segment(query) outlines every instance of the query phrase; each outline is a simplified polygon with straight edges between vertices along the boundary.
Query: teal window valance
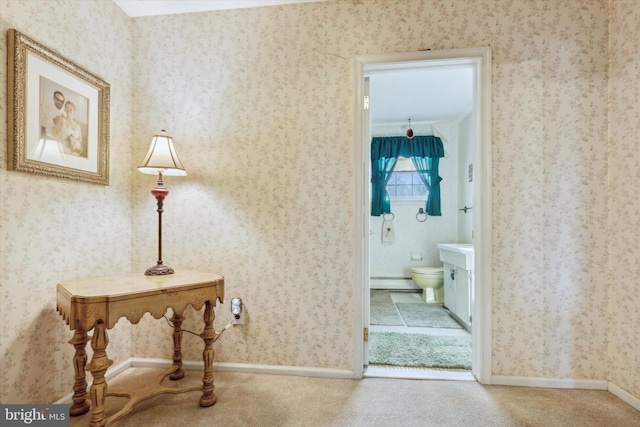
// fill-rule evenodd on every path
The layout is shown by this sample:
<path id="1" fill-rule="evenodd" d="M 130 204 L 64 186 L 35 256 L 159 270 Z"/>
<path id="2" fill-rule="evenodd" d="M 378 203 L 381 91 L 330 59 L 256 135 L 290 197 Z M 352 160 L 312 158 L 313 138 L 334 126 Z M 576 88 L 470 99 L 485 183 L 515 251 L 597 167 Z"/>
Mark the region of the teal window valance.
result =
<path id="1" fill-rule="evenodd" d="M 441 138 L 434 136 L 416 136 L 411 139 L 403 137 L 373 137 L 371 145 L 371 177 L 372 189 L 371 216 L 379 216 L 384 213 L 390 212 L 390 199 L 386 187 L 388 181 L 392 174 L 399 157 L 411 158 L 417 171 L 429 192 L 425 207 L 427 214 L 434 216 L 441 216 L 440 188 L 439 184 L 442 179 L 438 174 L 439 164 L 439 158 L 444 157 L 444 150 Z"/>

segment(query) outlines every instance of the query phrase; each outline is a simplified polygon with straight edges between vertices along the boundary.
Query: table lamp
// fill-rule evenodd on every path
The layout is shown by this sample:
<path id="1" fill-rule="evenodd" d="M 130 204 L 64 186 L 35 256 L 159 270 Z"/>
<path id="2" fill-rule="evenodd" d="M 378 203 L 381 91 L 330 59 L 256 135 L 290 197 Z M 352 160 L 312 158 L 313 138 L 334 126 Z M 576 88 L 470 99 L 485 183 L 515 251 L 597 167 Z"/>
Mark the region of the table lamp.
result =
<path id="1" fill-rule="evenodd" d="M 185 169 L 178 157 L 174 147 L 172 137 L 168 135 L 164 129 L 161 133 L 153 136 L 149 150 L 144 159 L 137 169 L 143 173 L 153 175 L 158 174 L 158 178 L 157 185 L 151 190 L 151 194 L 157 199 L 158 227 L 158 256 L 157 265 L 150 267 L 145 271 L 145 275 L 162 275 L 173 274 L 174 270 L 170 267 L 163 264 L 162 255 L 162 223 L 163 203 L 169 192 L 169 190 L 164 186 L 163 175 L 172 176 L 186 176 L 187 174 Z"/>

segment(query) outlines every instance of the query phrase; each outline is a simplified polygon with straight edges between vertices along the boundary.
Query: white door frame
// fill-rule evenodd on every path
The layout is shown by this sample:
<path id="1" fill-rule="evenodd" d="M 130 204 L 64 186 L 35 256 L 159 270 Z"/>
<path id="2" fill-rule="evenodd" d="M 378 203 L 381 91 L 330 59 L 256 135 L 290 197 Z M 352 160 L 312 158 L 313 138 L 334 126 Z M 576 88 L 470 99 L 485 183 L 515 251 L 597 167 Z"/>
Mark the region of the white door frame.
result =
<path id="1" fill-rule="evenodd" d="M 491 348 L 492 324 L 491 310 L 492 306 L 492 201 L 491 86 L 491 49 L 487 47 L 417 52 L 356 57 L 354 62 L 355 80 L 355 151 L 354 178 L 355 182 L 354 205 L 354 331 L 353 378 L 363 378 L 365 356 L 364 329 L 369 327 L 369 206 L 369 151 L 365 138 L 368 132 L 365 128 L 368 124 L 363 110 L 365 69 L 386 69 L 434 66 L 453 64 L 471 64 L 474 69 L 474 191 L 473 245 L 476 254 L 474 269 L 472 347 L 473 345 L 472 373 L 481 384 L 491 384 L 492 366 Z"/>

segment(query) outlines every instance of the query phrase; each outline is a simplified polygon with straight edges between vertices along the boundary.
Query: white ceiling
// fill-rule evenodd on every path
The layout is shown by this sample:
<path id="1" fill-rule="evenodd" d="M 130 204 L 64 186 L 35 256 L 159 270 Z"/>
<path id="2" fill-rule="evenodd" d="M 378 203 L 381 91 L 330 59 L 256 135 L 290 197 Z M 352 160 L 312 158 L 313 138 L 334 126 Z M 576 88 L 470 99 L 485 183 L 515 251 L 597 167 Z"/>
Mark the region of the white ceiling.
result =
<path id="1" fill-rule="evenodd" d="M 119 7 L 123 9 L 128 16 L 133 17 L 175 14 L 198 12 L 217 10 L 246 8 L 278 5 L 285 4 L 324 1 L 328 0 L 113 0 Z"/>
<path id="2" fill-rule="evenodd" d="M 473 100 L 473 71 L 469 65 L 443 65 L 441 66 L 417 67 L 406 69 L 396 69 L 372 70 L 365 73 L 370 76 L 371 92 L 371 121 L 374 126 L 407 124 L 410 118 L 412 124 L 425 124 L 458 122 L 472 110 Z M 317 2 L 326 0 L 112 0 L 131 17 L 176 14 L 216 10 L 258 7 L 297 3 Z"/>
<path id="3" fill-rule="evenodd" d="M 449 65 L 447 66 L 426 66 L 408 69 L 371 71 L 367 73 L 370 79 L 370 115 L 372 125 L 393 125 L 400 124 L 407 125 L 410 118 L 412 124 L 457 123 L 473 110 L 473 69 L 471 65 Z"/>

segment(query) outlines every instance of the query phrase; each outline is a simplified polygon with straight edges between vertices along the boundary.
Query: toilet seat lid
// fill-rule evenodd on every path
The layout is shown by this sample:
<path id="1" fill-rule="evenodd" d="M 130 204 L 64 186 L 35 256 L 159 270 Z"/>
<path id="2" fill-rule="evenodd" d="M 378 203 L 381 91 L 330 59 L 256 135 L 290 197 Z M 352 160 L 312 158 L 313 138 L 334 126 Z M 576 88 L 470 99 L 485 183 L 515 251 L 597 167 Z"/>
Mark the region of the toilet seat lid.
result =
<path id="1" fill-rule="evenodd" d="M 413 273 L 429 275 L 436 275 L 443 274 L 444 269 L 441 267 L 418 267 L 414 268 L 411 269 Z"/>

